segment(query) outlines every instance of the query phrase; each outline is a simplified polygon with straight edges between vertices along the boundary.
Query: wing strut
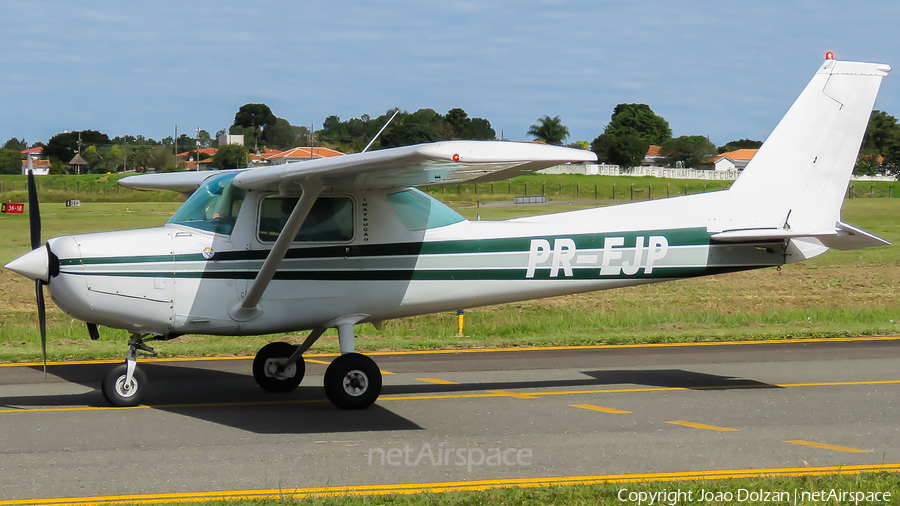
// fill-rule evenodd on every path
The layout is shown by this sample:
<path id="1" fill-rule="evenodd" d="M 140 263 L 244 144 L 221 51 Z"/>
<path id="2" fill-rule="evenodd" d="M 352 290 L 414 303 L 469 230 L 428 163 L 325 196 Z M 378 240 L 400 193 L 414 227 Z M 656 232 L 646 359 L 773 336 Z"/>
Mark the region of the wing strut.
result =
<path id="1" fill-rule="evenodd" d="M 281 262 L 284 258 L 294 238 L 299 231 L 304 221 L 323 188 L 320 182 L 307 180 L 302 185 L 302 194 L 295 207 L 253 282 L 244 299 L 229 310 L 229 316 L 236 321 L 247 321 L 255 318 L 263 313 L 263 309 L 259 307 L 259 303 Z"/>

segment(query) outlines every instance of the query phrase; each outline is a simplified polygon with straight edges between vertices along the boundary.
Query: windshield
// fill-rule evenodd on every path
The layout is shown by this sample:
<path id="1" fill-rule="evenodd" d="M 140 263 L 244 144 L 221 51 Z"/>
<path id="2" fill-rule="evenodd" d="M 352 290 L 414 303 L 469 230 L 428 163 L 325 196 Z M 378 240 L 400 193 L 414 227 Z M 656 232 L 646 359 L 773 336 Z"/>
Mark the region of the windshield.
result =
<path id="1" fill-rule="evenodd" d="M 466 219 L 449 207 L 415 188 L 405 191 L 391 194 L 387 196 L 387 201 L 408 230 L 415 231 L 441 227 L 464 221 Z"/>
<path id="2" fill-rule="evenodd" d="M 248 190 L 235 187 L 232 183 L 238 172 L 227 172 L 207 179 L 201 186 L 176 212 L 167 224 L 177 224 L 221 234 L 230 235 L 233 230 L 234 224 Z"/>

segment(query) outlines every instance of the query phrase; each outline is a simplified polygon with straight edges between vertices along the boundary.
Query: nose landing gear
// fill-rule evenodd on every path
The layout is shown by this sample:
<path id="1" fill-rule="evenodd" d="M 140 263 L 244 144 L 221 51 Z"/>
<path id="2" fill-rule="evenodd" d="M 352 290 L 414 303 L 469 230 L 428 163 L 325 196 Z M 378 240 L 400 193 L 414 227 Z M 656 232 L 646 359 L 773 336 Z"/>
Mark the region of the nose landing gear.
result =
<path id="1" fill-rule="evenodd" d="M 132 407 L 140 404 L 146 394 L 147 376 L 137 367 L 137 355 L 156 357 L 156 352 L 144 342 L 146 341 L 164 339 L 158 336 L 145 334 L 133 334 L 128 342 L 129 348 L 125 363 L 115 367 L 105 376 L 101 384 L 101 391 L 108 402 L 114 406 L 121 407 Z"/>

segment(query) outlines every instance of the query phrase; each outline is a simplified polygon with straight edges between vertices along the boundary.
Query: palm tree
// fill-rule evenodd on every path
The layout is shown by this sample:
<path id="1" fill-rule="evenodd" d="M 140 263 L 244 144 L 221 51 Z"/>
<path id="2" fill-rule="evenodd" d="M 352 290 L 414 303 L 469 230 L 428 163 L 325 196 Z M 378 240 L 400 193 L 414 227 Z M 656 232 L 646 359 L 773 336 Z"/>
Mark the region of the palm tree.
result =
<path id="1" fill-rule="evenodd" d="M 562 124 L 558 115 L 553 118 L 546 116 L 538 120 L 538 123 L 531 125 L 530 130 L 526 133 L 536 138 L 536 140 L 555 145 L 561 145 L 568 136 L 569 132 L 568 128 Z"/>

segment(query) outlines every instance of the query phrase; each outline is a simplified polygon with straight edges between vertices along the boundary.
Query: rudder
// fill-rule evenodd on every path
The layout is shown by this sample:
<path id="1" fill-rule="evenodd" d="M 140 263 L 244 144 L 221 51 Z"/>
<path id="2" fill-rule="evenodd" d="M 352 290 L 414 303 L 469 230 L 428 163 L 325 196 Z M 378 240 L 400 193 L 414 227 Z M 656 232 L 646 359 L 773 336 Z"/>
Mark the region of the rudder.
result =
<path id="1" fill-rule="evenodd" d="M 728 192 L 728 204 L 724 215 L 716 218 L 714 228 L 718 231 L 761 229 L 777 229 L 812 234 L 834 233 L 844 196 L 882 79 L 891 70 L 889 65 L 826 60 Z"/>

